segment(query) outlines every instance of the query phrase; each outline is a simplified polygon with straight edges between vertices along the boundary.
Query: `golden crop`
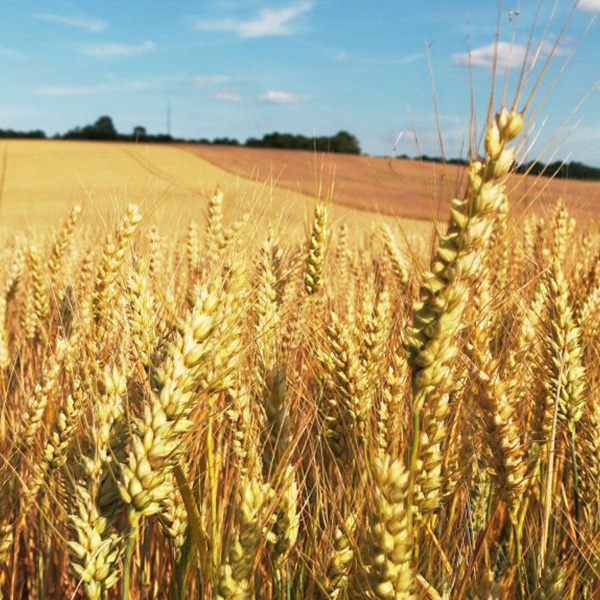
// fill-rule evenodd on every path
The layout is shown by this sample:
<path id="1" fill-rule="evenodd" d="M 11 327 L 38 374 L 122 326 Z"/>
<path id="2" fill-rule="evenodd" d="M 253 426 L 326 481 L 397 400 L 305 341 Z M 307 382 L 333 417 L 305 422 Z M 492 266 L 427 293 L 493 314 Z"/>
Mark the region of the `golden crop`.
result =
<path id="1" fill-rule="evenodd" d="M 35 230 L 10 236 L 0 249 L 0 592 L 2 598 L 106 598 L 329 599 L 600 598 L 600 481 L 600 412 L 596 390 L 600 372 L 600 228 L 578 223 L 562 201 L 547 215 L 515 219 L 506 186 L 523 124 L 522 113 L 503 107 L 487 123 L 483 156 L 471 160 L 465 192 L 451 203 L 448 227 L 436 238 L 430 257 L 420 257 L 387 221 L 360 235 L 332 216 L 332 206 L 317 202 L 312 220 L 293 234 L 263 213 L 227 211 L 228 194 L 218 190 L 210 197 L 203 225 L 198 214 L 167 231 L 145 219 L 144 208 L 131 203 L 114 226 L 91 226 L 81 222 L 86 211 L 75 205 L 58 232 Z"/>

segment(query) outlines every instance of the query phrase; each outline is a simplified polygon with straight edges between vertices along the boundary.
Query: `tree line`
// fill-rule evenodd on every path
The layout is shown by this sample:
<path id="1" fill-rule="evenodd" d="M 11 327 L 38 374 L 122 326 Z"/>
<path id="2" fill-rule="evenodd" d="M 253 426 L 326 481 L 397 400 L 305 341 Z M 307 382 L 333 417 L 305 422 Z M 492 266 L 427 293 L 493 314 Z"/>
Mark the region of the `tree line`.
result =
<path id="1" fill-rule="evenodd" d="M 149 134 L 144 126 L 136 126 L 130 134 L 118 132 L 110 116 L 102 116 L 92 124 L 74 128 L 62 135 L 56 134 L 52 139 L 138 142 L 151 143 L 191 143 L 236 146 L 242 145 L 237 139 L 228 137 L 217 137 L 211 140 L 206 138 L 188 139 L 174 137 L 168 134 Z M 362 154 L 358 138 L 346 131 L 340 131 L 332 136 L 309 137 L 302 135 L 275 132 L 266 134 L 261 138 L 249 138 L 243 145 L 254 148 L 268 148 L 354 154 Z M 557 178 L 596 181 L 600 181 L 600 168 L 590 166 L 577 161 L 565 163 L 558 161 L 547 164 L 534 161 L 517 166 L 517 173 L 529 173 L 540 176 L 552 176 Z M 47 139 L 43 130 L 19 131 L 8 129 L 0 129 L 0 138 Z M 413 157 L 403 154 L 397 158 L 441 163 L 445 161 L 440 157 L 424 155 Z M 445 159 L 446 164 L 467 165 L 468 161 L 461 158 Z"/>
<path id="2" fill-rule="evenodd" d="M 577 161 L 564 162 L 560 161 L 556 161 L 549 163 L 545 163 L 538 161 L 529 161 L 517 166 L 514 171 L 521 174 L 530 174 L 536 176 L 552 177 L 560 179 L 573 179 L 586 181 L 600 181 L 600 168 L 587 165 Z M 419 155 L 414 158 L 402 153 L 398 158 L 403 159 L 468 166 L 469 160 L 461 158 L 444 159 L 438 156 L 429 156 L 425 154 Z"/>
<path id="3" fill-rule="evenodd" d="M 207 138 L 189 139 L 175 137 L 168 134 L 149 134 L 143 125 L 134 127 L 131 133 L 124 133 L 118 132 L 111 117 L 107 116 L 102 116 L 93 123 L 82 127 L 75 127 L 62 135 L 56 134 L 52 139 L 103 141 L 122 141 L 152 143 L 191 143 L 238 146 L 242 144 L 237 139 L 229 137 L 217 137 L 211 140 Z M 346 131 L 341 131 L 334 135 L 313 138 L 302 135 L 297 135 L 276 132 L 264 135 L 261 139 L 249 138 L 244 144 L 249 147 L 312 150 L 330 152 L 360 154 L 361 150 L 357 138 Z M 0 137 L 46 139 L 46 135 L 42 130 L 27 132 L 0 129 Z"/>

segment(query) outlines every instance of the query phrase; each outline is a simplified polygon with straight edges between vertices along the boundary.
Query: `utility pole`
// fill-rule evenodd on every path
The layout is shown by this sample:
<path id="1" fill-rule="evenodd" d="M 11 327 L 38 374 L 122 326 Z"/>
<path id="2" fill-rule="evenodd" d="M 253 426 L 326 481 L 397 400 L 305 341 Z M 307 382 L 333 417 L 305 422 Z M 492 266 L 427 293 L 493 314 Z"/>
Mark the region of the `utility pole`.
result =
<path id="1" fill-rule="evenodd" d="M 171 105 L 170 101 L 168 101 L 167 108 L 167 135 L 171 136 Z"/>

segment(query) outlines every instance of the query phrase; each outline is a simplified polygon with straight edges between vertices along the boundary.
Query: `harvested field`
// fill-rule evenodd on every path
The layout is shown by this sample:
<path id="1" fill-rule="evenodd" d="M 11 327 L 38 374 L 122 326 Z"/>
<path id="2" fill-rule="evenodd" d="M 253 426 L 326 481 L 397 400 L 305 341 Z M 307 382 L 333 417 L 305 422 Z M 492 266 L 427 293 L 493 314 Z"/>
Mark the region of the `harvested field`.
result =
<path id="1" fill-rule="evenodd" d="M 179 146 L 232 173 L 261 182 L 274 182 L 277 186 L 315 196 L 321 190 L 326 197 L 332 188 L 334 201 L 338 204 L 358 209 L 405 217 L 424 219 L 447 217 L 448 198 L 456 194 L 464 181 L 465 167 L 399 159 L 346 155 L 317 155 L 311 152 L 208 145 L 187 145 Z M 597 214 L 600 210 L 600 183 L 545 178 L 512 176 L 510 182 L 514 208 L 526 207 L 539 202 L 545 204 L 560 197 L 567 199 L 571 208 L 583 213 Z"/>

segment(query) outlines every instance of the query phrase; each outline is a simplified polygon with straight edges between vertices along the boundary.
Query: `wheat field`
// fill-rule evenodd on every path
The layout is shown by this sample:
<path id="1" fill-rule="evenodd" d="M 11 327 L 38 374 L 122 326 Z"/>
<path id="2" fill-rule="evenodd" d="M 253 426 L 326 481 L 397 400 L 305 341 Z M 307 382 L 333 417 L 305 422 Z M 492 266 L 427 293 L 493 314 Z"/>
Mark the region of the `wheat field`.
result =
<path id="1" fill-rule="evenodd" d="M 485 125 L 481 154 L 470 161 L 462 191 L 449 202 L 447 225 L 406 228 L 406 222 L 349 211 L 320 198 L 307 215 L 307 197 L 239 179 L 173 148 L 67 144 L 3 143 L 2 230 L 0 281 L 0 598 L 247 599 L 575 599 L 600 597 L 600 411 L 597 390 L 600 368 L 600 230 L 595 222 L 578 220 L 566 197 L 546 211 L 517 212 L 507 184 L 523 134 L 524 114 L 501 104 Z M 44 228 L 62 206 L 63 224 Z"/>

